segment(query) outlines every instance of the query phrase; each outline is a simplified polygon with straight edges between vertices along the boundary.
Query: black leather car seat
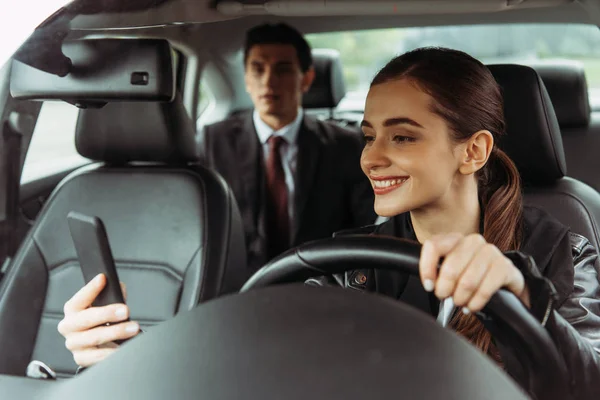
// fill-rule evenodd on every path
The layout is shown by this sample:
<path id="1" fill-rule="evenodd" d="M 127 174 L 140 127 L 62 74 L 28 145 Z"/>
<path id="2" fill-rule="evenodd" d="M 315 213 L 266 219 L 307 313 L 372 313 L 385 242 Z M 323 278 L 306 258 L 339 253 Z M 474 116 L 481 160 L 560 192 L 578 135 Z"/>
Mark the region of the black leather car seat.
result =
<path id="1" fill-rule="evenodd" d="M 362 118 L 362 113 L 353 113 L 342 115 L 334 111 L 346 94 L 346 86 L 339 51 L 331 49 L 314 49 L 312 52 L 313 62 L 313 66 L 315 70 L 315 78 L 308 92 L 304 93 L 302 105 L 305 110 L 312 115 L 313 114 L 319 118 L 334 122 L 346 127 L 358 127 L 358 124 Z M 365 104 L 361 104 L 361 109 Z"/>
<path id="2" fill-rule="evenodd" d="M 600 158 L 597 151 L 600 147 L 600 116 L 596 113 L 592 113 L 589 102 L 588 88 L 584 69 L 581 64 L 570 62 L 557 63 L 535 66 L 536 70 L 540 75 L 547 89 L 555 111 L 561 131 L 565 154 L 570 176 L 587 183 L 600 192 L 600 177 L 597 173 L 600 169 Z"/>
<path id="3" fill-rule="evenodd" d="M 340 58 L 339 52 L 331 49 L 316 49 L 312 51 L 313 63 L 313 67 L 315 70 L 315 78 L 308 92 L 303 95 L 303 107 L 317 109 L 330 109 L 336 107 L 346 94 L 346 90 Z"/>
<path id="4" fill-rule="evenodd" d="M 563 145 L 558 122 L 551 101 L 539 74 L 530 67 L 518 65 L 490 65 L 489 67 L 503 91 L 507 134 L 500 142 L 500 147 L 504 149 L 515 163 L 520 172 L 524 188 L 525 203 L 543 208 L 574 231 L 588 238 L 595 247 L 599 249 L 600 239 L 599 231 L 600 215 L 600 194 L 588 185 L 568 176 Z"/>
<path id="5" fill-rule="evenodd" d="M 561 60 L 559 61 L 545 61 L 541 63 L 531 65 L 540 76 L 546 88 L 554 109 L 561 130 L 567 130 L 577 128 L 586 128 L 590 122 L 591 107 L 590 107 L 587 81 L 583 65 L 579 62 L 568 60 Z"/>
<path id="6" fill-rule="evenodd" d="M 109 103 L 103 108 L 82 110 L 77 123 L 76 146 L 81 155 L 99 162 L 80 168 L 63 180 L 51 195 L 17 254 L 0 287 L 0 374 L 24 375 L 30 359 L 42 360 L 64 377 L 74 373 L 76 366 L 56 328 L 63 315 L 63 304 L 84 284 L 65 217 L 72 210 L 99 217 L 104 221 L 121 280 L 126 283 L 132 318 L 147 328 L 222 293 L 234 290 L 227 277 L 238 269 L 245 271 L 245 248 L 242 223 L 233 194 L 223 179 L 216 173 L 195 165 L 194 127 L 177 95 L 172 103 Z"/>

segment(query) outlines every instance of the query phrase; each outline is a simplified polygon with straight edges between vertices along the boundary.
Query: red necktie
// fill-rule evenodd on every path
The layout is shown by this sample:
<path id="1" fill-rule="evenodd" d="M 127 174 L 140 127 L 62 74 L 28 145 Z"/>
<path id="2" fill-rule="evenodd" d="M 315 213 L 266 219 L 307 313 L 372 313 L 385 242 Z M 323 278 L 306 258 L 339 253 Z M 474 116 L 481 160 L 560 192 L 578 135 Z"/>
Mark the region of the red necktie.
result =
<path id="1" fill-rule="evenodd" d="M 288 209 L 288 189 L 286 184 L 285 175 L 281 158 L 280 147 L 285 144 L 285 140 L 280 136 L 271 136 L 267 142 L 269 146 L 269 153 L 266 165 L 267 207 L 266 213 L 267 217 L 267 233 L 269 245 L 269 255 L 271 258 L 276 256 L 288 249 L 290 244 L 290 225 Z"/>

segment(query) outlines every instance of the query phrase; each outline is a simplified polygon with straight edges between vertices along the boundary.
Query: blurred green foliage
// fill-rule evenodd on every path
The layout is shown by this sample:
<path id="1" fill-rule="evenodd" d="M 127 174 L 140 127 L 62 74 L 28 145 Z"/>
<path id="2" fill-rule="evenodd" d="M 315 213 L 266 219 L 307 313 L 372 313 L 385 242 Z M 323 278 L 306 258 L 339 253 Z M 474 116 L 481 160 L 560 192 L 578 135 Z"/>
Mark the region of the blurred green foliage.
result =
<path id="1" fill-rule="evenodd" d="M 306 37 L 313 48 L 326 48 L 339 50 L 348 90 L 365 90 L 377 71 L 388 61 L 395 56 L 411 49 L 426 46 L 440 46 L 453 48 L 465 51 L 485 63 L 502 62 L 531 62 L 544 59 L 567 59 L 581 61 L 584 65 L 588 82 L 591 87 L 600 87 L 600 30 L 594 25 L 556 24 L 507 24 L 501 25 L 446 26 L 440 27 L 405 28 L 312 34 Z"/>

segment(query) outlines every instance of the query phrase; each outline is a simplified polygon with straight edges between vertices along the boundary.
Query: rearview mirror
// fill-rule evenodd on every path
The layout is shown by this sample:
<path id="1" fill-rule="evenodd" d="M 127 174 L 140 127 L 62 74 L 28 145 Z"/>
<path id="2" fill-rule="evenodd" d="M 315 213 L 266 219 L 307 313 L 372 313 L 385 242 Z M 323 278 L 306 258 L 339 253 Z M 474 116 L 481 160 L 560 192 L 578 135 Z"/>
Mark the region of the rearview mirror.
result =
<path id="1" fill-rule="evenodd" d="M 172 51 L 168 41 L 160 39 L 85 39 L 79 40 L 65 41 L 62 45 L 63 54 L 70 59 L 72 65 L 67 75 L 62 77 L 42 71 L 13 59 L 10 85 L 11 95 L 17 99 L 40 100 L 63 100 L 81 107 L 96 106 L 115 101 L 171 101 L 175 93 L 174 73 Z"/>

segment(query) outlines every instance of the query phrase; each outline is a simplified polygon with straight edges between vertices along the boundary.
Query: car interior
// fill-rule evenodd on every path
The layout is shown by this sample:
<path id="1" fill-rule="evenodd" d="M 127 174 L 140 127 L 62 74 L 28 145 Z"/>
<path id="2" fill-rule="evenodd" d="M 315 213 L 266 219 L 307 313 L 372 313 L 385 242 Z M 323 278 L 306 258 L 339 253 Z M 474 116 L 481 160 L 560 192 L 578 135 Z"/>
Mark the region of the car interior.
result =
<path id="1" fill-rule="evenodd" d="M 75 140 L 79 154 L 98 162 L 78 169 L 62 180 L 40 212 L 35 223 L 16 254 L 6 281 L 1 309 L 2 335 L 13 343 L 3 359 L 3 373 L 17 373 L 24 370 L 31 359 L 49 360 L 58 374 L 74 374 L 76 366 L 64 347 L 57 329 L 64 303 L 84 283 L 78 265 L 72 261 L 77 258 L 64 222 L 68 213 L 74 210 L 100 217 L 110 228 L 110 236 L 125 246 L 112 245 L 114 258 L 122 261 L 118 266 L 120 276 L 130 283 L 132 315 L 146 328 L 227 291 L 222 285 L 225 272 L 244 267 L 244 242 L 240 215 L 230 189 L 220 176 L 195 164 L 194 128 L 177 93 L 171 102 L 137 102 L 111 103 L 101 108 L 84 108 L 78 118 Z M 157 82 L 157 88 L 173 86 L 171 67 L 155 74 L 166 82 Z M 155 46 L 157 60 L 170 60 L 170 47 L 163 41 L 162 46 Z M 14 69 L 12 78 L 16 81 L 34 82 L 27 71 Z M 146 57 L 134 42 L 128 54 L 138 62 Z M 27 292 L 46 295 L 44 302 L 31 302 Z M 21 318 L 21 315 L 41 315 L 37 321 Z M 110 100 L 109 94 L 103 99 L 94 94 L 91 101 Z M 88 100 L 79 95 L 76 100 L 82 104 Z M 44 97 L 44 88 L 35 95 L 27 95 Z"/>
<path id="2" fill-rule="evenodd" d="M 331 288 L 315 288 L 300 284 L 310 277 L 345 272 L 359 265 L 418 274 L 418 248 L 370 237 L 339 237 L 308 243 L 267 264 L 236 291 L 227 278 L 246 268 L 244 233 L 239 209 L 230 187 L 218 173 L 200 164 L 203 126 L 253 108 L 244 86 L 242 47 L 245 31 L 259 23 L 284 21 L 317 43 L 328 34 L 346 34 L 344 41 L 359 40 L 353 33 L 374 32 L 393 54 L 401 51 L 384 40 L 384 32 L 443 27 L 538 25 L 596 27 L 600 24 L 600 1 L 579 0 L 316 1 L 133 0 L 121 1 L 74 0 L 43 22 L 0 70 L 2 119 L 0 191 L 0 263 L 0 392 L 5 399 L 43 398 L 48 400 L 77 398 L 156 399 L 168 397 L 229 399 L 240 398 L 395 398 L 400 384 L 414 398 L 463 398 L 514 399 L 529 398 L 511 377 L 462 339 L 411 307 L 388 299 Z M 517 165 L 523 185 L 525 203 L 544 209 L 600 249 L 600 161 L 595 146 L 600 144 L 600 104 L 596 104 L 593 56 L 577 57 L 566 51 L 564 57 L 483 58 L 502 90 L 507 133 L 499 145 Z M 65 217 L 72 211 L 98 216 L 105 222 L 120 279 L 127 284 L 127 304 L 145 332 L 108 359 L 81 374 L 57 329 L 65 303 L 84 283 Z M 550 399 L 568 399 L 567 372 L 548 334 L 514 297 L 501 290 L 482 314 L 496 322 L 495 339 L 518 349 L 518 362 L 528 371 L 529 384 Z M 370 77 L 382 64 L 358 59 L 350 70 L 344 62 L 349 56 L 341 48 L 312 46 L 315 81 L 301 102 L 305 113 L 358 132 L 363 115 L 365 91 L 355 80 Z M 31 361 L 40 360 L 54 371 L 58 379 L 33 379 L 25 375 Z M 96 392 L 85 389 L 106 379 L 109 386 Z"/>

